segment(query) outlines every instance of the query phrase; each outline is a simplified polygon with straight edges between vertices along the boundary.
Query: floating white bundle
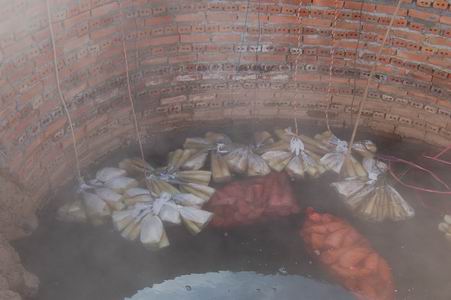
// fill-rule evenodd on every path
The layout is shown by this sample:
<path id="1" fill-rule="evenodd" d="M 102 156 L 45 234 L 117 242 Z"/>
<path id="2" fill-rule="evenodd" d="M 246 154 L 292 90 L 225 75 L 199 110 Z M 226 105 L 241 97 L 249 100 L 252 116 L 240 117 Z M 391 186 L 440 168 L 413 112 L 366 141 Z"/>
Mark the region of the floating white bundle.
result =
<path id="1" fill-rule="evenodd" d="M 126 158 L 119 163 L 119 168 L 125 170 L 129 176 L 133 176 L 139 179 L 141 179 L 148 172 L 152 171 L 153 169 L 151 165 L 145 161 L 140 158 L 131 158 L 133 159 Z"/>
<path id="2" fill-rule="evenodd" d="M 150 191 L 149 190 L 145 188 L 135 187 L 136 188 L 131 188 L 125 191 L 124 194 L 125 197 L 134 197 L 140 195 L 150 195 Z"/>
<path id="3" fill-rule="evenodd" d="M 122 176 L 118 177 L 116 177 L 109 180 L 105 182 L 105 187 L 107 187 L 119 193 L 122 193 L 128 189 L 133 188 L 138 186 L 139 184 L 137 180 L 133 178 Z"/>
<path id="4" fill-rule="evenodd" d="M 328 152 L 330 152 L 330 149 L 322 143 L 314 139 L 309 137 L 302 134 L 294 134 L 291 128 L 284 129 L 275 129 L 275 134 L 280 140 L 272 144 L 267 145 L 264 152 L 271 151 L 275 151 L 279 150 L 286 151 L 290 150 L 290 146 L 293 136 L 295 136 L 303 142 L 305 148 L 308 152 L 313 153 L 317 155 L 323 155 Z"/>
<path id="5" fill-rule="evenodd" d="M 273 144 L 274 142 L 271 135 L 265 131 L 254 133 L 254 143 L 249 145 L 235 145 L 231 151 L 223 158 L 231 171 L 240 174 L 244 174 L 248 176 L 263 176 L 269 174 L 271 170 L 266 161 L 258 154 L 262 153 L 266 146 Z"/>
<path id="6" fill-rule="evenodd" d="M 321 158 L 321 164 L 327 169 L 339 174 L 341 174 L 347 177 L 353 177 L 357 176 L 362 177 L 367 177 L 367 173 L 365 169 L 357 159 L 350 154 L 347 161 L 346 158 L 346 153 L 347 155 L 349 144 L 345 141 L 341 140 L 330 131 L 326 131 L 321 134 L 315 136 L 315 139 L 326 147 L 331 150 Z M 377 150 L 376 146 L 372 141 L 366 140 L 356 142 L 352 144 L 352 153 L 357 153 L 365 158 L 372 158 Z"/>
<path id="7" fill-rule="evenodd" d="M 414 216 L 415 214 L 414 210 L 393 187 L 385 182 L 382 176 L 387 170 L 387 165 L 384 163 L 371 158 L 364 158 L 363 165 L 368 174 L 368 178 L 358 177 L 351 177 L 339 182 L 332 183 L 332 185 L 342 197 L 345 203 L 357 216 L 370 221 L 380 222 L 387 219 L 395 221 L 405 220 Z"/>
<path id="8" fill-rule="evenodd" d="M 443 222 L 439 223 L 438 227 L 439 231 L 443 232 L 445 236 L 446 239 L 450 242 L 451 242 L 451 215 L 447 215 L 447 213 L 444 217 Z"/>
<path id="9" fill-rule="evenodd" d="M 202 210 L 194 207 L 180 207 L 179 210 L 183 221 L 185 225 L 190 232 L 195 235 L 202 231 L 203 228 L 209 223 L 213 216 L 213 214 L 207 211 Z"/>
<path id="10" fill-rule="evenodd" d="M 140 194 L 142 195 L 138 195 L 131 197 L 124 197 L 123 203 L 124 202 L 127 207 L 132 206 L 138 203 L 150 203 L 154 202 L 154 199 L 152 195 L 148 194 Z"/>
<path id="11" fill-rule="evenodd" d="M 96 175 L 96 179 L 101 182 L 106 182 L 112 179 L 117 177 L 121 177 L 126 176 L 127 172 L 125 170 L 118 168 L 111 167 L 107 167 L 97 171 Z"/>
<path id="12" fill-rule="evenodd" d="M 208 132 L 204 138 L 194 137 L 196 138 L 187 138 L 185 141 L 183 150 L 180 149 L 173 152 L 169 155 L 169 166 L 186 170 L 198 170 L 204 166 L 207 160 L 209 153 L 211 161 L 210 161 L 212 176 L 214 182 L 225 182 L 231 180 L 231 174 L 227 164 L 225 162 L 223 156 L 231 150 L 232 141 L 226 135 L 210 132 Z"/>
<path id="13" fill-rule="evenodd" d="M 325 171 L 324 167 L 319 162 L 319 157 L 315 154 L 305 149 L 305 145 L 298 136 L 293 134 L 290 141 L 290 146 L 288 150 L 272 150 L 263 154 L 262 157 L 272 169 L 279 172 L 285 169 L 291 177 L 298 178 L 303 178 L 306 173 L 313 177 L 317 177 Z"/>
<path id="14" fill-rule="evenodd" d="M 107 203 L 94 193 L 90 193 L 82 190 L 81 194 L 84 205 L 86 211 L 86 215 L 87 215 L 92 224 L 97 225 L 104 224 L 106 220 L 110 217 L 111 211 Z"/>
<path id="15" fill-rule="evenodd" d="M 68 222 L 85 223 L 89 220 L 88 219 L 84 205 L 81 199 L 78 199 L 78 200 L 67 203 L 60 207 L 57 212 L 57 218 L 59 221 Z"/>
<path id="16" fill-rule="evenodd" d="M 106 188 L 100 187 L 95 189 L 95 191 L 96 195 L 106 202 L 113 211 L 120 210 L 122 210 L 125 206 L 123 202 L 122 203 L 123 198 L 124 197 L 120 194 L 109 188 Z"/>
<path id="17" fill-rule="evenodd" d="M 208 186 L 212 177 L 211 171 L 195 170 L 171 170 L 166 167 L 161 169 L 156 170 L 148 175 L 146 178 L 146 183 L 149 190 L 156 195 L 163 193 L 168 193 L 173 195 L 181 193 L 190 193 L 208 201 L 215 191 L 214 189 Z"/>
<path id="18" fill-rule="evenodd" d="M 147 214 L 144 218 L 141 225 L 140 240 L 143 245 L 147 248 L 152 250 L 155 249 L 160 249 L 169 246 L 169 242 L 161 219 L 157 216 L 151 214 Z"/>
<path id="19" fill-rule="evenodd" d="M 194 234 L 199 233 L 208 223 L 212 217 L 211 213 L 199 208 L 206 201 L 191 194 L 178 194 L 174 195 L 162 192 L 156 199 L 152 199 L 152 201 L 138 202 L 130 205 L 128 209 L 121 211 L 114 212 L 112 216 L 113 225 L 121 234 L 125 238 L 133 241 L 140 237 L 140 240 L 146 248 L 153 249 L 158 249 L 170 245 L 164 230 L 164 223 L 168 224 L 179 225 L 183 222 L 189 231 Z M 152 197 L 149 195 L 138 195 L 134 197 Z"/>

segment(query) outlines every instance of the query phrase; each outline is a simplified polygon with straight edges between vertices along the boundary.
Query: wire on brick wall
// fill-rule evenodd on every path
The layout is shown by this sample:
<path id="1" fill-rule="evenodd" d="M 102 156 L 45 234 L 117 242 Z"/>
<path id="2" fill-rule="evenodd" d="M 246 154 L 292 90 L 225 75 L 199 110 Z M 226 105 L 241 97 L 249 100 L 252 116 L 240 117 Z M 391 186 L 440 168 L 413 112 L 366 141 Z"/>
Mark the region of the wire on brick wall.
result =
<path id="1" fill-rule="evenodd" d="M 62 105 L 67 118 L 69 123 L 69 127 L 71 132 L 72 142 L 74 153 L 76 166 L 77 178 L 80 183 L 82 182 L 81 170 L 78 150 L 76 138 L 73 124 L 71 116 L 68 108 L 61 88 L 61 84 L 58 67 L 56 46 L 55 37 L 51 15 L 51 12 L 49 0 L 46 0 L 47 15 L 49 27 L 52 46 L 53 56 L 53 61 L 55 73 L 57 89 L 60 101 Z"/>
<path id="2" fill-rule="evenodd" d="M 364 106 L 368 96 L 369 89 L 370 83 L 374 75 L 379 59 L 384 48 L 389 35 L 394 23 L 395 18 L 399 12 L 402 0 L 398 0 L 398 2 L 389 24 L 386 31 L 380 47 L 376 55 L 375 62 L 371 69 L 370 73 L 368 77 L 362 100 L 359 104 L 359 108 L 357 116 L 350 140 L 348 145 L 352 145 L 354 143 L 356 135 L 359 125 Z M 348 151 L 347 151 L 345 159 L 349 159 L 350 154 L 353 147 L 348 147 Z"/>
<path id="3" fill-rule="evenodd" d="M 123 22 L 124 24 L 124 19 L 121 2 L 120 0 L 119 2 L 120 24 L 123 55 L 124 55 L 127 86 L 128 96 L 131 108 L 134 124 L 135 131 L 138 143 L 141 157 L 144 161 L 145 159 L 143 148 L 143 145 L 140 134 L 139 129 L 133 98 L 131 90 L 130 78 L 128 60 L 126 47 L 125 36 L 125 32 Z"/>

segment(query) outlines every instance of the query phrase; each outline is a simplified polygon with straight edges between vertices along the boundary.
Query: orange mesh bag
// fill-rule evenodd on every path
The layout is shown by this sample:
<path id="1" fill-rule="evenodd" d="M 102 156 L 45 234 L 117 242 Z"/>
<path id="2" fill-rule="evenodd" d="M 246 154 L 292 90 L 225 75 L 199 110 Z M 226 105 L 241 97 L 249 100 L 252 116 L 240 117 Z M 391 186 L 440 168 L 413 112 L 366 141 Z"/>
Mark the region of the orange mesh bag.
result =
<path id="1" fill-rule="evenodd" d="M 299 206 L 293 195 L 289 180 L 285 173 L 272 172 L 269 175 L 245 180 L 232 182 L 217 190 L 207 204 L 205 209 L 214 213 L 214 217 L 211 224 L 217 227 L 230 227 L 255 223 L 271 218 L 284 216 L 300 212 Z"/>
<path id="2" fill-rule="evenodd" d="M 300 231 L 300 235 L 304 241 L 306 247 L 312 256 L 315 256 L 318 260 L 330 274 L 346 288 L 353 292 L 358 299 L 367 300 L 390 300 L 394 299 L 394 284 L 390 268 L 386 261 L 371 247 L 369 241 L 356 231 L 350 224 L 343 220 L 330 214 L 316 212 L 311 208 L 307 208 L 307 219 Z"/>

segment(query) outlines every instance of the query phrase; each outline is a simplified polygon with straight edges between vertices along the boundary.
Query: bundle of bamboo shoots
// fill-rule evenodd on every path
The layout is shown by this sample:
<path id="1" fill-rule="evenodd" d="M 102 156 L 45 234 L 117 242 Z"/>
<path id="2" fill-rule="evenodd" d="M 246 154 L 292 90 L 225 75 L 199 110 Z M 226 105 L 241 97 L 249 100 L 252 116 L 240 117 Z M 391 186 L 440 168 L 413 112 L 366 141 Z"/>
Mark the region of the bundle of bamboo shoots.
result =
<path id="1" fill-rule="evenodd" d="M 284 129 L 277 129 L 274 131 L 275 135 L 280 139 L 275 143 L 266 145 L 263 149 L 264 152 L 276 150 L 289 150 L 290 148 L 291 141 L 294 136 L 302 141 L 306 150 L 317 155 L 323 155 L 331 150 L 321 143 L 314 139 L 303 134 L 299 134 L 297 131 L 295 134 L 291 128 Z"/>
<path id="2" fill-rule="evenodd" d="M 210 171 L 198 170 L 182 170 L 182 164 L 180 164 L 180 159 L 183 155 L 184 150 L 179 150 L 169 153 L 168 165 L 160 168 L 154 168 L 149 164 L 141 159 L 131 159 L 123 160 L 120 164 L 120 166 L 128 171 L 134 170 L 141 174 L 145 174 L 144 182 L 146 186 L 153 194 L 158 195 L 164 192 L 169 194 L 190 193 L 207 201 L 213 194 L 215 190 L 208 186 L 211 180 L 212 175 Z"/>
<path id="3" fill-rule="evenodd" d="M 122 210 L 125 206 L 123 194 L 126 190 L 137 187 L 139 183 L 134 178 L 126 177 L 127 173 L 121 169 L 108 167 L 102 169 L 97 172 L 95 179 L 91 180 L 89 184 L 82 183 L 78 192 L 79 198 L 74 201 L 67 203 L 60 207 L 57 213 L 57 218 L 62 221 L 71 222 L 85 222 L 89 221 L 95 225 L 104 224 L 109 218 L 112 212 Z"/>
<path id="4" fill-rule="evenodd" d="M 438 227 L 439 231 L 443 232 L 447 241 L 451 242 L 451 215 L 446 214 L 444 217 L 443 222 L 439 223 Z"/>
<path id="5" fill-rule="evenodd" d="M 348 147 L 348 143 L 345 141 L 338 138 L 330 130 L 315 136 L 315 139 L 331 150 L 323 156 L 320 161 L 323 166 L 328 170 L 332 171 L 345 177 L 367 177 L 367 173 L 360 162 L 351 154 L 347 157 Z M 368 140 L 365 140 L 354 143 L 352 147 L 352 152 L 357 153 L 364 157 L 369 158 L 373 157 L 377 149 L 374 143 Z"/>
<path id="6" fill-rule="evenodd" d="M 394 188 L 386 182 L 385 174 L 388 168 L 386 164 L 371 158 L 365 158 L 363 161 L 363 166 L 368 174 L 368 178 L 358 177 L 351 177 L 339 182 L 332 183 L 332 185 L 342 197 L 345 204 L 358 216 L 366 220 L 377 222 L 383 221 L 387 219 L 395 221 L 405 220 L 414 216 L 415 214 L 414 210 Z"/>
<path id="7" fill-rule="evenodd" d="M 270 133 L 263 131 L 254 133 L 254 143 L 247 145 L 233 145 L 233 149 L 224 157 L 224 160 L 229 169 L 235 173 L 240 174 L 244 174 L 248 176 L 263 176 L 269 174 L 271 170 L 263 158 L 259 154 L 263 152 L 263 149 L 274 143 L 274 141 Z M 213 164 L 212 169 L 213 171 Z"/>
<path id="8" fill-rule="evenodd" d="M 280 130 L 278 135 L 282 138 L 279 142 L 274 143 L 274 144 L 264 148 L 264 152 L 262 157 L 272 169 L 279 172 L 285 169 L 289 175 L 294 178 L 303 178 L 307 174 L 313 177 L 317 177 L 325 172 L 325 168 L 319 163 L 320 157 L 312 151 L 307 149 L 300 135 L 294 133 L 289 129 L 282 132 Z M 286 142 L 287 137 L 291 137 L 289 143 Z M 312 149 L 313 145 L 309 147 Z"/>
<path id="9" fill-rule="evenodd" d="M 231 139 L 227 135 L 211 132 L 207 132 L 204 138 L 199 137 L 187 138 L 184 143 L 183 148 L 175 151 L 170 154 L 170 165 L 177 169 L 188 170 L 198 170 L 205 166 L 209 153 L 210 155 L 210 165 L 213 181 L 217 183 L 228 182 L 231 178 L 231 173 L 227 164 L 224 159 L 224 155 L 228 153 L 231 149 L 232 143 Z"/>
<path id="10" fill-rule="evenodd" d="M 160 249 L 170 245 L 164 228 L 164 224 L 168 224 L 179 225 L 183 223 L 191 233 L 196 234 L 200 232 L 208 223 L 212 219 L 212 214 L 200 208 L 204 200 L 190 194 L 181 194 L 173 195 L 163 192 L 157 197 L 149 201 L 132 203 L 126 210 L 113 213 L 112 218 L 114 226 L 121 234 L 125 238 L 129 240 L 134 241 L 140 238 L 140 242 L 147 248 L 153 250 Z"/>

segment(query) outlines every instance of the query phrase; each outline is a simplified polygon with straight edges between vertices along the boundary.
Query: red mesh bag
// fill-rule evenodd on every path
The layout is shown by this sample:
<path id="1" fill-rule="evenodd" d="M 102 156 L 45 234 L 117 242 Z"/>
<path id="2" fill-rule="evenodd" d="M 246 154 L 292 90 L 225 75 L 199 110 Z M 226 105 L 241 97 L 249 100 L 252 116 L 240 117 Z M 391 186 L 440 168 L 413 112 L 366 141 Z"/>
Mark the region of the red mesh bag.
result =
<path id="1" fill-rule="evenodd" d="M 307 249 L 313 256 L 316 256 L 320 263 L 327 269 L 330 274 L 346 288 L 353 292 L 358 299 L 373 300 L 390 300 L 394 299 L 394 284 L 390 268 L 386 261 L 374 250 L 371 247 L 368 240 L 358 233 L 349 223 L 335 216 L 325 213 L 323 214 L 315 212 L 312 208 L 307 208 L 307 219 L 299 232 L 304 241 Z"/>
<path id="2" fill-rule="evenodd" d="M 255 223 L 264 220 L 268 218 L 284 216 L 300 212 L 299 205 L 294 197 L 288 177 L 285 173 L 272 172 L 268 175 L 245 180 L 232 182 L 217 190 L 206 206 L 206 209 L 214 213 L 214 217 L 211 224 L 217 227 L 230 227 Z"/>

